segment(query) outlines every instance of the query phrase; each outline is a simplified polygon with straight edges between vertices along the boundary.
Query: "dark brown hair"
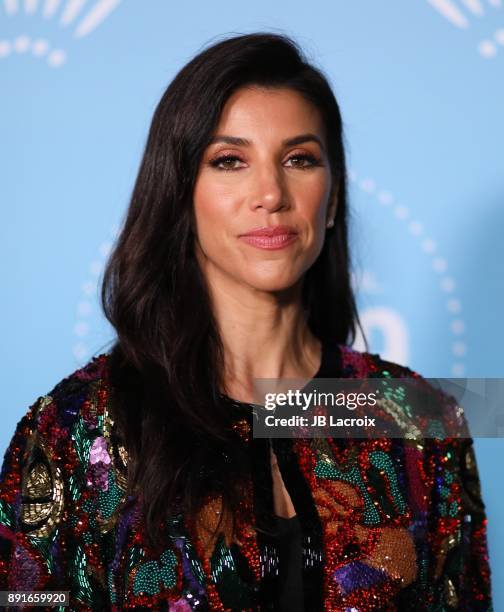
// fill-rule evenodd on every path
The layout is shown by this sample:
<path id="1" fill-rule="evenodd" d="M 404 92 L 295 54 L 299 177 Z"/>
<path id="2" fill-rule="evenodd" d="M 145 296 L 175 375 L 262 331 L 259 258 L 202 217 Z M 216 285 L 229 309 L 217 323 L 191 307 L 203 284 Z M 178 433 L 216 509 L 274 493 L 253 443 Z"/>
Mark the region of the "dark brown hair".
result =
<path id="1" fill-rule="evenodd" d="M 286 35 L 260 32 L 226 38 L 201 51 L 171 81 L 155 110 L 141 164 L 123 226 L 105 270 L 102 287 L 102 307 L 117 336 L 110 358 L 123 398 L 115 416 L 129 454 L 129 480 L 132 491 L 140 491 L 148 534 L 154 543 L 162 523 L 175 507 L 193 514 L 208 489 L 219 489 L 227 506 L 233 509 L 240 497 L 236 487 L 247 464 L 245 453 L 230 429 L 230 415 L 218 399 L 222 388 L 223 348 L 211 309 L 208 291 L 194 255 L 192 234 L 193 190 L 201 158 L 218 123 L 225 102 L 239 87 L 254 85 L 271 88 L 291 88 L 319 109 L 325 126 L 330 167 L 338 201 L 334 227 L 328 230 L 322 251 L 303 279 L 303 300 L 310 329 L 317 338 L 352 344 L 359 321 L 350 278 L 347 218 L 347 186 L 342 122 L 338 105 L 327 78 L 305 58 L 297 43 Z"/>

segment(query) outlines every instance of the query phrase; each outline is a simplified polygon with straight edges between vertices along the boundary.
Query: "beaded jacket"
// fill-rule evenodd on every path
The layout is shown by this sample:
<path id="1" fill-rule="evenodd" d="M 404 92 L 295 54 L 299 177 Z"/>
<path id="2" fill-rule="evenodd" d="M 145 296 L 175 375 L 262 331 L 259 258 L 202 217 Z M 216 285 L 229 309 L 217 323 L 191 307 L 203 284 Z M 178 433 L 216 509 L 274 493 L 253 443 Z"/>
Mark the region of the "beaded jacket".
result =
<path id="1" fill-rule="evenodd" d="M 269 446 L 251 434 L 250 414 L 237 408 L 233 426 L 254 457 L 252 473 L 243 483 L 243 497 L 236 519 L 238 537 L 231 541 L 225 529 L 212 538 L 207 531 L 219 511 L 218 498 L 208 498 L 197 521 L 189 521 L 181 513 L 173 515 L 167 526 L 166 549 L 155 554 L 146 543 L 142 515 L 137 498 L 126 493 L 128 454 L 116 432 L 110 404 L 114 391 L 109 375 L 109 353 L 102 353 L 59 382 L 52 391 L 38 398 L 18 424 L 5 456 L 0 481 L 0 591 L 70 591 L 70 610 L 119 610 L 138 607 L 183 612 L 195 610 L 271 610 L 279 567 L 276 546 L 258 526 L 267 526 L 273 512 Z M 333 438 L 276 439 L 273 443 L 282 476 L 302 526 L 302 574 L 305 611 L 365 612 L 379 610 L 492 611 L 486 519 L 471 436 L 461 438 L 387 438 L 348 440 Z M 418 373 L 373 354 L 339 343 L 337 371 L 340 378 L 416 378 L 427 383 Z M 437 392 L 438 401 L 461 418 L 453 397 Z M 399 396 L 387 399 L 397 414 L 404 410 L 404 400 Z"/>

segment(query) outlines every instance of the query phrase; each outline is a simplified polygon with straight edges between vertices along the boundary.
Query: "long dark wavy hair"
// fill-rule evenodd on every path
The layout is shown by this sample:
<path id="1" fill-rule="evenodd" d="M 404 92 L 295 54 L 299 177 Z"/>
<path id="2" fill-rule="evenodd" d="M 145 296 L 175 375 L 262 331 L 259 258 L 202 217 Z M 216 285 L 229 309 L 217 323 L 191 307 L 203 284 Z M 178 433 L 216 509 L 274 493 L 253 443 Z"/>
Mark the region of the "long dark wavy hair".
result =
<path id="1" fill-rule="evenodd" d="M 348 244 L 347 185 L 342 123 L 337 101 L 323 72 L 309 63 L 296 42 L 288 36 L 267 31 L 228 37 L 204 49 L 180 70 L 166 90 L 156 108 L 125 220 L 104 272 L 101 293 L 102 309 L 117 335 L 110 357 L 110 367 L 120 400 L 114 416 L 128 453 L 128 480 L 131 491 L 141 495 L 147 537 L 154 543 L 159 541 L 160 528 L 175 509 L 194 515 L 211 487 L 219 489 L 224 506 L 233 510 L 241 497 L 237 486 L 247 466 L 247 457 L 232 430 L 229 411 L 218 398 L 223 388 L 223 347 L 213 315 L 207 287 L 194 255 L 193 214 L 193 190 L 201 158 L 216 128 L 225 102 L 239 87 L 254 85 L 270 88 L 291 88 L 320 110 L 325 127 L 331 173 L 338 200 L 334 226 L 328 230 L 321 253 L 304 278 L 302 297 L 310 331 L 319 339 L 351 344 L 356 339 L 356 324 L 362 330 L 351 285 L 351 265 Z"/>

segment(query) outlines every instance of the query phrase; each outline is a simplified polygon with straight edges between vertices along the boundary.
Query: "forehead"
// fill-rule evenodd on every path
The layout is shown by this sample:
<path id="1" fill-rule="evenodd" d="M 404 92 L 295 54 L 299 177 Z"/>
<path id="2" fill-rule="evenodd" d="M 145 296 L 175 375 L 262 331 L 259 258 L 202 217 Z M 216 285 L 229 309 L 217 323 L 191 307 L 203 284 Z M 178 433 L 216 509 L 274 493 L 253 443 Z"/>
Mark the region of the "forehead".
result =
<path id="1" fill-rule="evenodd" d="M 263 88 L 255 86 L 241 88 L 232 94 L 226 102 L 220 116 L 217 128 L 218 133 L 235 131 L 239 136 L 246 136 L 244 130 L 262 131 L 266 133 L 279 133 L 293 135 L 293 131 L 309 131 L 323 135 L 323 122 L 319 109 L 297 92 L 287 88 Z"/>

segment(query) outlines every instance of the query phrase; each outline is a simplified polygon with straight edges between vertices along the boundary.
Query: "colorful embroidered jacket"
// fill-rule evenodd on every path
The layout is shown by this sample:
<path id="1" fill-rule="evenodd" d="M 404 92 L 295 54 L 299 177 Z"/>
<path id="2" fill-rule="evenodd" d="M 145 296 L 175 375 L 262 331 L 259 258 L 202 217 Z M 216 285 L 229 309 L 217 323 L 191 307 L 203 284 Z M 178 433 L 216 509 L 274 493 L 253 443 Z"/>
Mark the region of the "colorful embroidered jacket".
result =
<path id="1" fill-rule="evenodd" d="M 239 540 L 230 542 L 224 532 L 213 540 L 205 539 L 205 526 L 215 521 L 215 500 L 209 500 L 201 522 L 189 524 L 182 515 L 175 515 L 169 527 L 169 542 L 164 552 L 153 554 L 146 544 L 138 501 L 126 495 L 127 453 L 115 435 L 110 406 L 113 390 L 108 374 L 109 354 L 102 354 L 58 383 L 51 392 L 37 400 L 19 423 L 5 456 L 0 482 L 0 591 L 70 590 L 70 610 L 118 610 L 139 607 L 188 612 L 192 610 L 271 610 L 279 565 L 274 543 L 253 528 L 273 514 L 269 447 L 251 435 L 251 419 L 237 410 L 236 430 L 255 456 L 253 473 L 244 486 L 243 502 L 237 517 Z M 303 532 L 303 582 L 305 611 L 367 612 L 376 610 L 485 611 L 492 610 L 485 513 L 471 437 L 464 438 L 384 439 L 275 439 L 274 446 L 283 480 L 295 506 Z M 412 370 L 345 345 L 338 345 L 338 376 L 350 378 L 414 377 L 428 383 Z M 400 397 L 388 399 L 399 411 L 405 409 Z M 448 404 L 454 399 L 441 393 L 442 401 Z"/>

